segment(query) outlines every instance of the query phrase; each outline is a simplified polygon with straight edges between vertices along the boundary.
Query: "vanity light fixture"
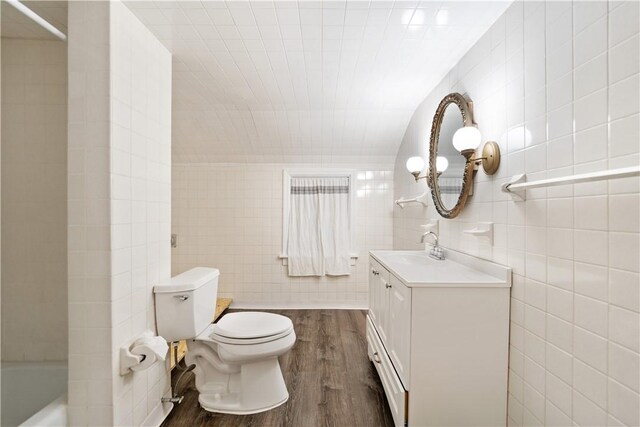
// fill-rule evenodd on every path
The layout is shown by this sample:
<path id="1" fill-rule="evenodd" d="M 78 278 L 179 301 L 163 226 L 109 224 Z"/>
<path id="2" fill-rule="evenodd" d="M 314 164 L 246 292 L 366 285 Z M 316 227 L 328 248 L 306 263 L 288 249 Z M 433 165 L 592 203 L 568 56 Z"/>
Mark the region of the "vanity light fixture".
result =
<path id="1" fill-rule="evenodd" d="M 482 164 L 483 169 L 487 175 L 492 175 L 497 171 L 500 161 L 500 150 L 498 144 L 494 141 L 489 141 L 485 143 L 482 149 L 482 156 L 478 158 L 475 157 L 476 150 L 481 143 L 482 139 L 481 133 L 476 126 L 464 126 L 457 130 L 453 136 L 453 145 L 466 159 L 467 163 L 472 162 L 476 165 Z"/>
<path id="2" fill-rule="evenodd" d="M 452 140 L 453 145 L 465 158 L 469 159 L 475 152 L 475 151 L 481 142 L 481 134 L 477 127 L 473 126 L 465 126 L 458 129 L 454 134 Z"/>
<path id="3" fill-rule="evenodd" d="M 416 182 L 421 178 L 425 178 L 420 176 L 420 172 L 424 169 L 424 159 L 419 156 L 414 156 L 407 159 L 407 170 L 416 178 Z"/>
<path id="4" fill-rule="evenodd" d="M 428 183 L 428 174 L 420 176 L 421 171 L 425 168 L 425 162 L 423 158 L 419 156 L 413 156 L 408 159 L 406 163 L 407 170 L 414 176 L 416 182 L 420 179 L 427 179 Z M 437 156 L 436 163 L 436 169 L 438 177 L 442 173 L 448 168 L 449 162 L 447 158 L 443 156 Z"/>
<path id="5" fill-rule="evenodd" d="M 409 172 L 415 177 L 416 183 L 420 179 L 425 177 L 420 177 L 420 172 L 424 169 L 425 163 L 424 159 L 419 156 L 413 156 L 408 159 L 406 163 L 406 167 Z"/>

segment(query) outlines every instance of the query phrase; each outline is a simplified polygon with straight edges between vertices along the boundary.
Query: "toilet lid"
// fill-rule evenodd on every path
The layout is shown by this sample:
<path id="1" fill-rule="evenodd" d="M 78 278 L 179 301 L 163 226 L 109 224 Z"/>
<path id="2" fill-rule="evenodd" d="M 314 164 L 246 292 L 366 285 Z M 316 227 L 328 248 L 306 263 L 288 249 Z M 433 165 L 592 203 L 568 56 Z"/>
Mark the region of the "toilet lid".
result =
<path id="1" fill-rule="evenodd" d="M 281 334 L 291 329 L 293 325 L 289 318 L 278 314 L 259 312 L 241 312 L 227 314 L 220 319 L 214 326 L 213 332 L 220 336 L 237 339 L 248 339 L 264 337 L 269 337 L 274 335 Z"/>

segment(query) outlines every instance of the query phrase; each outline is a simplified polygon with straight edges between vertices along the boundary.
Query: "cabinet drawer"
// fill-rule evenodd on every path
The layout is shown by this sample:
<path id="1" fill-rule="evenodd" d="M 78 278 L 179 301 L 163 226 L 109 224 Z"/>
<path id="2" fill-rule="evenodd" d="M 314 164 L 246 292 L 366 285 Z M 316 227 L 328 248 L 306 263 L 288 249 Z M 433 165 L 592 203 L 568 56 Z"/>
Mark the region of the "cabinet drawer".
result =
<path id="1" fill-rule="evenodd" d="M 404 427 L 407 420 L 407 394 L 396 372 L 369 317 L 367 317 L 367 333 L 368 351 L 369 357 L 373 362 L 380 378 L 393 416 L 396 427 Z"/>

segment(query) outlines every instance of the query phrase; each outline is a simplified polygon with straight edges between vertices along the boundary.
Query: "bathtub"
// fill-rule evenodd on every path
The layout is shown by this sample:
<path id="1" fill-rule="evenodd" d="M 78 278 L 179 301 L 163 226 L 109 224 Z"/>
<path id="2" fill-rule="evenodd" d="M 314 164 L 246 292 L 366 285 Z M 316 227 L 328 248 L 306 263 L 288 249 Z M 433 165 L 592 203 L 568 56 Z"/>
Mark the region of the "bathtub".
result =
<path id="1" fill-rule="evenodd" d="M 1 365 L 1 396 L 2 402 L 1 423 L 2 427 L 9 426 L 67 426 L 67 402 L 66 398 L 67 384 L 67 362 L 8 362 Z"/>

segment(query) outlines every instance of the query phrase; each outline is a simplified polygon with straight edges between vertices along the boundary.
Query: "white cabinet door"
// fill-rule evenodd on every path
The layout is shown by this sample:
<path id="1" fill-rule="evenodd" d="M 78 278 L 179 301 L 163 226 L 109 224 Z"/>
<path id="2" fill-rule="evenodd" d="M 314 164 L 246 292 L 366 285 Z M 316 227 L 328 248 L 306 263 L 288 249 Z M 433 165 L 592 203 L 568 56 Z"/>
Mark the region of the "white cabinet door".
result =
<path id="1" fill-rule="evenodd" d="M 371 269 L 369 286 L 370 284 L 371 314 L 372 320 L 382 341 L 387 345 L 388 335 L 388 317 L 389 295 L 388 289 L 390 285 L 389 282 L 390 275 L 389 271 L 382 266 L 374 259 L 370 257 L 370 263 Z"/>
<path id="2" fill-rule="evenodd" d="M 378 332 L 382 341 L 386 345 L 388 345 L 389 329 L 388 330 L 389 314 L 388 310 L 389 304 L 389 294 L 388 289 L 390 285 L 388 271 L 386 275 L 380 274 L 377 278 L 375 285 L 378 293 L 377 297 L 379 306 L 378 321 L 376 325 L 378 328 Z"/>
<path id="3" fill-rule="evenodd" d="M 409 383 L 411 322 L 411 289 L 394 276 L 390 274 L 390 279 L 388 317 L 389 343 L 388 347 L 389 355 L 403 384 L 405 389 L 409 390 Z"/>
<path id="4" fill-rule="evenodd" d="M 377 323 L 380 310 L 378 300 L 379 299 L 378 292 L 376 292 L 375 286 L 377 283 L 377 275 L 380 273 L 374 264 L 372 259 L 370 259 L 369 280 L 369 315 L 373 323 Z"/>

